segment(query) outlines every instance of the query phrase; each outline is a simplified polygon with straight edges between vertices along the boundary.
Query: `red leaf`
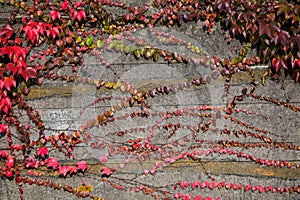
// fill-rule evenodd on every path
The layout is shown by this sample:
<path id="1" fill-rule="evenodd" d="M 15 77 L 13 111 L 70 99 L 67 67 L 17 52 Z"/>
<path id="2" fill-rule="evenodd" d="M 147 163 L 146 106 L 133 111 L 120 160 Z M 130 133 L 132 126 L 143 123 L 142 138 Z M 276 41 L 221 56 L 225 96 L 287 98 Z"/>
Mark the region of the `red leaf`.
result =
<path id="1" fill-rule="evenodd" d="M 14 176 L 13 175 L 12 171 L 8 170 L 10 171 L 7 170 L 5 173 L 5 176 L 10 179 Z"/>
<path id="2" fill-rule="evenodd" d="M 27 158 L 29 159 L 26 159 L 25 163 L 25 167 L 28 168 L 33 168 L 37 169 L 39 166 L 39 162 L 38 162 L 32 158 Z"/>
<path id="3" fill-rule="evenodd" d="M 25 32 L 29 40 L 33 43 L 37 41 L 38 41 L 39 37 L 39 32 L 42 36 L 43 35 L 43 31 L 44 31 L 42 26 L 36 22 L 32 20 L 30 20 L 23 29 Z"/>
<path id="4" fill-rule="evenodd" d="M 6 66 L 6 70 L 9 71 L 13 71 L 11 72 L 15 75 L 17 71 L 17 70 L 16 66 L 12 63 L 8 63 Z"/>
<path id="5" fill-rule="evenodd" d="M 259 36 L 261 36 L 266 33 L 271 39 L 272 37 L 271 28 L 270 24 L 268 24 L 264 21 L 265 22 L 261 22 L 259 25 Z"/>
<path id="6" fill-rule="evenodd" d="M 202 200 L 203 199 L 202 196 L 196 196 L 196 198 L 195 196 L 193 200 Z"/>
<path id="7" fill-rule="evenodd" d="M 281 59 L 277 59 L 277 60 L 274 66 L 275 66 L 276 73 L 277 72 L 278 72 L 281 66 Z"/>
<path id="8" fill-rule="evenodd" d="M 288 68 L 283 59 L 281 59 L 281 66 L 285 68 L 285 69 L 289 69 Z"/>
<path id="9" fill-rule="evenodd" d="M 7 151 L 1 150 L 0 151 L 0 157 L 5 158 L 9 155 L 8 154 Z M 3 125 L 3 124 L 2 123 L 2 125 Z"/>
<path id="10" fill-rule="evenodd" d="M 152 19 L 158 20 L 156 19 L 160 18 L 160 15 L 159 14 L 155 14 L 155 13 L 151 15 Z"/>
<path id="11" fill-rule="evenodd" d="M 8 47 L 2 47 L 4 48 L 0 48 L 0 56 L 7 54 L 8 54 Z"/>
<path id="12" fill-rule="evenodd" d="M 256 32 L 258 28 L 256 24 L 253 24 L 251 28 L 251 33 L 254 34 L 256 33 L 254 32 Z"/>
<path id="13" fill-rule="evenodd" d="M 21 38 L 16 38 L 15 41 L 16 44 L 21 46 L 22 42 Z"/>
<path id="14" fill-rule="evenodd" d="M 51 11 L 50 12 L 50 16 L 54 22 L 56 19 L 60 20 L 61 16 L 60 12 L 59 11 L 55 11 L 53 10 Z"/>
<path id="15" fill-rule="evenodd" d="M 29 78 L 36 78 L 36 69 L 31 67 L 27 67 L 24 71 L 23 69 L 22 75 L 27 82 Z"/>
<path id="16" fill-rule="evenodd" d="M 112 173 L 111 169 L 107 167 L 103 167 L 101 171 L 101 175 L 103 176 L 107 176 L 107 177 L 111 175 Z"/>
<path id="17" fill-rule="evenodd" d="M 277 61 L 276 57 L 275 59 L 274 57 L 272 60 L 272 66 L 275 66 L 275 64 Z"/>
<path id="18" fill-rule="evenodd" d="M 199 181 L 195 181 L 192 185 L 192 189 L 196 189 L 194 188 L 199 187 L 200 183 Z"/>
<path id="19" fill-rule="evenodd" d="M 87 170 L 87 166 L 85 161 L 79 161 L 81 162 L 77 162 L 77 166 L 79 170 L 80 168 L 83 172 Z"/>
<path id="20" fill-rule="evenodd" d="M 20 59 L 14 64 L 16 65 L 16 69 L 17 73 L 21 75 L 23 72 L 23 68 L 26 68 L 27 66 L 27 64 L 24 60 Z"/>
<path id="21" fill-rule="evenodd" d="M 16 82 L 13 76 L 9 76 L 11 77 L 4 77 L 2 84 L 4 84 L 0 86 L 1 90 L 3 87 L 4 86 L 9 92 L 11 88 L 12 87 L 16 87 Z"/>
<path id="22" fill-rule="evenodd" d="M 3 124 L 0 124 L 0 133 L 5 133 L 5 132 L 8 128 L 8 126 Z M 4 157 L 3 156 L 1 153 L 3 152 L 7 152 L 5 151 L 0 150 L 0 156 Z M 5 157 L 6 157 L 6 156 L 5 155 Z"/>
<path id="23" fill-rule="evenodd" d="M 270 38 L 272 38 L 271 27 L 268 23 L 265 27 L 266 33 Z"/>
<path id="24" fill-rule="evenodd" d="M 68 166 L 68 170 L 70 174 L 74 174 L 78 171 L 77 170 L 76 166 Z"/>
<path id="25" fill-rule="evenodd" d="M 65 1 L 61 3 L 60 8 L 63 10 L 67 10 L 69 6 L 69 5 L 68 1 Z"/>
<path id="26" fill-rule="evenodd" d="M 81 10 L 79 13 L 78 17 L 82 17 L 80 18 L 86 19 L 86 15 L 84 10 Z M 82 19 L 78 18 L 79 20 L 80 22 L 81 20 Z"/>
<path id="27" fill-rule="evenodd" d="M 74 10 L 74 18 L 77 19 L 79 20 L 77 21 L 81 21 L 81 20 L 86 18 L 86 15 L 84 10 L 80 10 L 78 13 L 77 9 L 75 12 Z"/>
<path id="28" fill-rule="evenodd" d="M 59 174 L 65 176 L 66 176 L 69 171 L 69 166 L 59 166 Z"/>
<path id="29" fill-rule="evenodd" d="M 0 30 L 0 37 L 3 37 L 5 34 L 5 38 L 8 39 L 12 36 L 14 32 L 13 27 L 9 24 L 7 24 L 3 26 Z"/>
<path id="30" fill-rule="evenodd" d="M 300 67 L 300 59 L 295 59 L 295 63 L 299 66 L 297 67 Z"/>
<path id="31" fill-rule="evenodd" d="M 12 104 L 10 98 L 2 94 L 0 94 L 0 109 L 6 113 L 9 111 L 7 110 L 12 110 Z M 0 82 L 2 81 L 1 79 Z"/>
<path id="32" fill-rule="evenodd" d="M 45 158 L 48 154 L 49 153 L 47 147 L 40 147 L 38 150 L 38 151 L 37 155 L 43 157 L 41 158 Z"/>
<path id="33" fill-rule="evenodd" d="M 57 159 L 55 158 L 51 158 L 53 157 L 49 158 L 46 160 L 48 162 L 47 167 L 52 167 L 53 169 L 57 169 L 60 165 Z"/>
<path id="34" fill-rule="evenodd" d="M 14 157 L 10 155 L 8 155 L 6 162 L 6 166 L 10 169 L 12 167 L 13 167 L 15 162 L 14 161 Z"/>
<path id="35" fill-rule="evenodd" d="M 20 57 L 24 59 L 22 60 L 25 60 L 27 55 L 27 53 L 26 49 L 18 46 L 12 46 L 14 47 L 10 50 L 13 51 L 14 55 L 15 55 L 15 59 L 19 59 Z"/>
<path id="36" fill-rule="evenodd" d="M 54 27 L 53 29 L 52 27 L 51 34 L 53 39 L 57 36 L 59 36 L 61 28 L 62 27 Z"/>
<path id="37" fill-rule="evenodd" d="M 282 46 L 286 46 L 289 40 L 290 36 L 288 32 L 286 31 L 280 31 L 279 34 L 279 40 L 282 45 Z"/>
<path id="38" fill-rule="evenodd" d="M 234 36 L 235 34 L 236 36 L 237 30 L 237 29 L 234 25 L 231 29 L 231 30 Z"/>
<path id="39" fill-rule="evenodd" d="M 75 9 L 76 9 L 81 6 L 81 2 L 75 2 L 75 6 L 73 3 Z"/>
<path id="40" fill-rule="evenodd" d="M 15 63 L 20 57 L 22 57 L 24 61 L 27 55 L 27 53 L 26 49 L 18 46 L 8 46 L 10 47 L 6 47 L 0 48 L 0 56 L 5 55 L 5 54 L 9 56 L 9 58 L 14 60 Z M 15 55 L 14 57 L 12 56 Z"/>
<path id="41" fill-rule="evenodd" d="M 0 38 L 0 43 L 5 44 L 6 43 L 8 39 L 4 38 Z"/>
<path id="42" fill-rule="evenodd" d="M 262 22 L 260 23 L 259 24 L 259 36 L 263 35 L 265 32 L 265 24 L 266 23 Z"/>

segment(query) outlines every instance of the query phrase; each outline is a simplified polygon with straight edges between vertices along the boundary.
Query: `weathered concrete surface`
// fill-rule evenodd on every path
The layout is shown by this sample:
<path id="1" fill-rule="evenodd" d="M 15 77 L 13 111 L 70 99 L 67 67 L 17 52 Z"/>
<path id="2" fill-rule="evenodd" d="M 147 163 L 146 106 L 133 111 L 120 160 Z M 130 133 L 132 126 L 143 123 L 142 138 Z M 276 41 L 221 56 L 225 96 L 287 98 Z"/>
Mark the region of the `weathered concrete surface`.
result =
<path id="1" fill-rule="evenodd" d="M 139 175 L 135 180 L 146 183 L 157 187 L 186 180 L 192 181 L 201 180 L 207 180 L 206 171 L 218 181 L 224 181 L 243 184 L 285 186 L 299 185 L 300 171 L 296 169 L 263 166 L 231 156 L 211 155 L 203 158 L 201 162 L 186 160 L 180 161 L 158 170 L 154 176 L 140 176 L 144 169 L 149 169 L 155 163 L 155 159 L 141 164 L 137 162 L 126 165 L 123 170 L 117 167 L 125 161 L 121 158 L 109 159 L 108 165 L 116 167 L 115 176 L 130 178 Z M 87 115 L 82 118 L 74 118 L 86 103 L 86 99 L 110 95 L 120 95 L 105 89 L 98 91 L 91 87 L 79 84 L 74 86 L 59 81 L 53 84 L 46 84 L 45 86 L 32 88 L 31 92 L 27 99 L 30 105 L 37 108 L 48 127 L 55 129 L 63 129 L 68 127 L 71 122 L 75 120 L 75 126 L 83 122 L 82 120 L 90 118 L 93 111 L 98 110 L 102 111 L 111 107 L 115 102 L 107 101 L 92 109 L 87 111 Z M 245 99 L 245 101 L 238 105 L 241 109 L 260 113 L 270 118 L 266 119 L 253 115 L 238 114 L 237 117 L 256 126 L 278 134 L 277 140 L 293 144 L 296 146 L 300 144 L 299 135 L 299 112 L 295 113 L 284 107 L 267 102 L 250 99 Z M 211 100 L 210 90 L 222 95 L 224 87 L 219 82 L 209 88 L 204 86 L 196 87 L 182 91 L 183 95 L 161 95 L 148 101 L 156 108 L 168 110 L 207 104 L 212 104 L 220 106 L 225 106 L 226 101 L 231 101 L 231 97 L 240 93 L 244 87 L 249 87 L 250 77 L 245 74 L 238 74 L 233 80 L 228 100 L 222 101 Z M 90 174 L 86 177 L 76 177 L 60 178 L 54 173 L 47 177 L 59 183 L 67 183 L 77 187 L 83 180 L 94 187 L 93 193 L 107 199 L 151 199 L 151 197 L 128 191 L 118 191 L 98 179 L 90 179 Z M 218 190 L 200 189 L 196 191 L 182 191 L 205 196 L 219 197 L 225 199 L 297 199 L 300 194 L 292 193 L 279 194 L 237 191 L 222 189 Z M 284 101 L 288 100 L 294 105 L 299 107 L 299 85 L 295 85 L 291 80 L 287 80 L 283 83 L 285 90 L 281 89 L 282 84 L 270 81 L 264 86 L 258 86 L 255 93 L 273 97 Z M 262 148 L 246 149 L 238 149 L 244 152 L 263 158 L 293 161 L 299 164 L 300 160 L 299 151 L 284 150 L 272 147 L 267 149 Z M 78 199 L 73 196 L 63 192 L 41 187 L 34 187 L 26 185 L 24 189 L 24 199 Z M 103 165 L 96 162 L 97 157 L 103 156 L 105 152 L 98 152 L 84 146 L 78 146 L 75 150 L 78 159 L 91 159 L 87 162 L 90 164 L 89 173 L 98 175 Z M 0 182 L 1 188 L 0 199 L 18 199 L 18 188 L 12 183 L 4 180 Z M 244 142 L 254 142 L 253 138 L 246 139 L 208 134 L 199 135 L 199 139 L 226 139 Z M 120 120 L 118 123 L 109 125 L 100 131 L 114 132 L 126 127 Z M 156 79 L 136 83 L 136 85 L 163 84 L 165 80 Z M 146 123 L 153 124 L 154 117 L 147 121 L 143 119 L 136 119 L 132 126 L 139 126 Z M 220 121 L 218 126 L 230 128 L 236 126 L 228 121 Z M 197 122 L 194 118 L 182 118 L 180 123 L 190 123 Z M 158 143 L 169 142 L 163 135 L 156 139 Z M 197 102 L 186 102 L 186 100 L 196 96 Z M 166 81 L 172 84 L 178 80 L 172 78 Z M 107 137 L 119 140 L 113 136 Z M 140 107 L 134 107 L 134 111 Z"/>

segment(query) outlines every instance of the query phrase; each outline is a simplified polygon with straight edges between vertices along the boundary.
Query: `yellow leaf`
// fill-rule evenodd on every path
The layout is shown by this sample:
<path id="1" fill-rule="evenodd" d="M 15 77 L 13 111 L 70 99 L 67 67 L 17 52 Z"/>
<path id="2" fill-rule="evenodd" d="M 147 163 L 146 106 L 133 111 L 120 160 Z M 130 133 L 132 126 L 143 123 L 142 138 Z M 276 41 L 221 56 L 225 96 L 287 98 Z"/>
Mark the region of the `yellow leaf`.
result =
<path id="1" fill-rule="evenodd" d="M 95 200 L 105 200 L 103 198 L 97 197 L 92 198 Z"/>
<path id="2" fill-rule="evenodd" d="M 82 42 L 82 40 L 80 36 L 76 36 L 75 41 L 77 44 Z"/>
<path id="3" fill-rule="evenodd" d="M 110 89 L 114 87 L 112 86 L 116 85 L 112 82 L 106 82 L 105 85 L 105 87 Z"/>
<path id="4" fill-rule="evenodd" d="M 118 83 L 114 84 L 113 89 L 117 89 L 117 88 L 121 87 L 122 83 L 121 85 L 121 82 L 116 82 Z"/>
<path id="5" fill-rule="evenodd" d="M 93 191 L 93 187 L 90 185 L 81 185 L 77 187 L 77 191 L 80 192 L 88 193 Z"/>

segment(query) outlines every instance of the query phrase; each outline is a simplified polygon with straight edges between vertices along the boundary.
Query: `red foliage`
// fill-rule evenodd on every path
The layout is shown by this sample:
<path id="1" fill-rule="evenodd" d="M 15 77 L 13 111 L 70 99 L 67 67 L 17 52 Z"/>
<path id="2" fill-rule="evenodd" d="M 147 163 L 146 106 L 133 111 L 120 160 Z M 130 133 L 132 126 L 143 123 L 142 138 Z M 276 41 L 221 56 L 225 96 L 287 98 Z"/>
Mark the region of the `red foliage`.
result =
<path id="1" fill-rule="evenodd" d="M 43 158 L 47 158 L 45 157 L 48 156 L 49 152 L 47 147 L 40 147 L 38 150 L 37 155 Z"/>
<path id="2" fill-rule="evenodd" d="M 83 171 L 83 172 L 87 170 L 87 165 L 85 161 L 83 160 L 84 161 L 77 162 L 77 167 L 78 169 Z"/>
<path id="3" fill-rule="evenodd" d="M 26 81 L 27 81 L 31 78 L 36 78 L 36 76 L 37 70 L 35 68 L 31 67 L 28 67 L 24 70 L 23 70 L 21 74 Z"/>
<path id="4" fill-rule="evenodd" d="M 46 160 L 44 161 L 47 163 L 47 167 L 51 167 L 53 169 L 58 169 L 60 165 L 57 159 L 52 157 L 51 157 Z"/>
<path id="5" fill-rule="evenodd" d="M 6 159 L 6 165 L 9 169 L 13 167 L 15 163 L 15 160 L 13 156 L 12 155 L 8 155 Z"/>
<path id="6" fill-rule="evenodd" d="M 51 12 L 50 10 L 50 16 L 54 22 L 56 19 L 60 20 L 61 16 L 61 15 L 59 11 L 52 10 Z"/>
<path id="7" fill-rule="evenodd" d="M 101 175 L 104 176 L 108 177 L 112 174 L 112 170 L 111 169 L 107 167 L 103 167 L 101 171 Z"/>
<path id="8" fill-rule="evenodd" d="M 247 98 L 269 102 L 299 113 L 300 108 L 289 103 L 264 96 L 255 95 L 253 90 L 249 93 L 245 89 L 224 107 L 209 105 L 194 107 L 186 107 L 182 110 L 161 112 L 152 108 L 147 98 L 155 98 L 162 95 L 173 95 L 185 89 L 191 90 L 191 87 L 207 86 L 221 75 L 226 78 L 225 89 L 229 90 L 231 78 L 237 71 L 247 71 L 254 77 L 249 67 L 257 64 L 270 62 L 271 70 L 266 72 L 264 77 L 285 70 L 297 84 L 300 80 L 300 37 L 298 28 L 300 6 L 292 3 L 269 1 L 264 2 L 259 1 L 249 2 L 240 0 L 234 1 L 227 0 L 221 1 L 210 0 L 204 1 L 155 0 L 152 4 L 130 6 L 123 2 L 104 0 L 82 1 L 64 1 L 55 2 L 48 1 L 44 2 L 36 1 L 32 5 L 26 1 L 10 2 L 13 9 L 7 23 L 0 30 L 0 113 L 1 117 L 0 130 L 0 139 L 6 139 L 7 148 L 0 151 L 0 161 L 6 164 L 0 168 L 0 177 L 14 179 L 20 188 L 20 199 L 23 193 L 22 184 L 26 183 L 63 190 L 81 197 L 100 199 L 92 195 L 92 187 L 83 184 L 76 189 L 66 184 L 60 185 L 47 180 L 37 180 L 26 175 L 38 177 L 45 174 L 37 172 L 43 167 L 47 167 L 47 174 L 54 171 L 63 177 L 76 175 L 78 173 L 88 174 L 87 178 L 94 175 L 84 159 L 72 165 L 62 165 L 63 161 L 58 161 L 58 157 L 49 157 L 49 150 L 54 155 L 63 154 L 68 159 L 77 159 L 73 149 L 79 144 L 87 145 L 101 152 L 107 150 L 104 155 L 98 156 L 100 162 L 106 162 L 115 155 L 121 155 L 125 157 L 124 163 L 119 164 L 120 169 L 124 169 L 129 162 L 140 161 L 142 168 L 145 161 L 156 159 L 153 165 L 137 172 L 134 179 L 119 178 L 113 167 L 105 166 L 101 169 L 101 180 L 108 183 L 116 189 L 140 192 L 158 199 L 178 198 L 183 199 L 213 199 L 187 193 L 183 190 L 220 189 L 222 188 L 256 192 L 300 192 L 300 187 L 281 187 L 245 185 L 221 182 L 217 183 L 207 172 L 207 178 L 213 181 L 193 181 L 189 180 L 171 183 L 163 187 L 145 186 L 137 180 L 138 176 L 157 178 L 157 170 L 180 160 L 187 159 L 198 161 L 213 154 L 222 154 L 250 161 L 259 165 L 299 169 L 300 165 L 293 162 L 263 158 L 244 152 L 234 150 L 230 148 L 280 148 L 298 151 L 300 146 L 274 140 L 277 135 L 239 120 L 235 114 L 262 116 L 261 114 L 237 108 L 238 103 Z M 45 125 L 39 112 L 28 104 L 26 96 L 30 93 L 31 86 L 42 85 L 44 79 L 51 81 L 57 80 L 79 84 L 86 84 L 97 89 L 116 90 L 130 96 L 124 98 L 120 96 L 101 97 L 86 107 L 95 106 L 102 101 L 115 99 L 119 102 L 81 125 L 75 132 L 70 127 L 62 131 Z M 171 65 L 175 62 L 185 64 L 189 63 L 196 68 L 203 66 L 213 71 L 205 76 L 189 78 L 184 82 L 150 88 L 147 92 L 122 78 L 104 55 L 104 51 L 114 51 L 140 59 L 157 62 L 160 58 Z M 218 20 L 227 27 L 230 41 L 232 36 L 247 43 L 235 58 L 221 58 L 216 55 L 210 56 L 202 49 L 191 42 L 163 31 L 156 30 L 155 25 L 171 27 L 175 25 L 181 26 L 184 22 L 203 20 L 206 31 L 211 33 Z M 139 118 L 143 119 L 160 116 L 156 124 L 131 128 L 101 135 L 92 135 L 89 130 L 123 120 Z M 81 77 L 85 72 L 84 54 L 92 55 L 115 75 L 116 82 L 93 79 L 89 77 Z M 144 27 L 148 28 L 149 36 L 157 38 L 160 44 L 180 44 L 182 48 L 190 52 L 192 56 L 165 49 L 160 49 L 155 45 L 132 34 Z M 198 133 L 208 134 L 220 134 L 229 140 L 197 140 Z M 240 130 L 232 128 L 214 129 L 219 118 L 239 126 Z M 190 125 L 174 122 L 180 118 L 188 117 L 201 117 L 196 124 Z M 120 110 L 129 107 L 135 109 L 137 104 L 141 109 L 125 115 L 114 115 Z M 249 58 L 248 53 L 252 47 L 259 47 L 258 56 Z M 257 143 L 250 141 L 246 144 L 230 137 L 257 139 Z M 158 134 L 162 137 L 165 144 L 156 143 L 151 140 Z M 14 28 L 17 14 L 23 16 L 18 28 Z M 122 12 L 111 13 L 111 8 L 119 7 Z M 144 135 L 148 130 L 150 135 L 140 136 Z M 173 190 L 181 190 L 177 194 Z"/>
<path id="9" fill-rule="evenodd" d="M 10 24 L 7 24 L 3 26 L 0 30 L 0 42 L 1 40 L 0 44 L 2 43 L 4 44 L 11 38 L 14 33 L 14 29 L 13 28 Z"/>
<path id="10" fill-rule="evenodd" d="M 5 173 L 5 175 L 8 179 L 12 179 L 13 177 L 13 172 L 9 170 L 8 169 Z"/>
<path id="11" fill-rule="evenodd" d="M 8 113 L 9 110 L 12 110 L 12 106 L 11 99 L 8 97 L 6 92 L 2 92 L 4 93 L 0 93 L 0 110 L 4 112 L 4 113 Z"/>
<path id="12" fill-rule="evenodd" d="M 79 21 L 83 21 L 81 20 L 86 19 L 86 15 L 84 10 L 78 10 L 80 11 L 75 10 L 74 13 L 74 18 L 78 20 Z"/>

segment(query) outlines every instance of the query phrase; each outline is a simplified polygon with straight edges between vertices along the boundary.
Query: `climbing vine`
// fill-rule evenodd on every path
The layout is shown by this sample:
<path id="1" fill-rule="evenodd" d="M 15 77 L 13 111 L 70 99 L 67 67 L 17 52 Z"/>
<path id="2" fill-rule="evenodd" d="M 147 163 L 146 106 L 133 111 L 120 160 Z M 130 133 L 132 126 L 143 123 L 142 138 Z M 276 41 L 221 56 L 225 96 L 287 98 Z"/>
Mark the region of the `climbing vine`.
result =
<path id="1" fill-rule="evenodd" d="M 300 74 L 300 57 L 299 4 L 284 0 L 280 1 L 262 1 L 227 0 L 223 1 L 209 0 L 205 1 L 185 0 L 158 0 L 136 5 L 127 2 L 103 0 L 63 1 L 10 1 L 0 0 L 2 6 L 11 10 L 10 16 L 0 29 L 0 139 L 1 143 L 0 156 L 0 177 L 4 179 L 15 180 L 20 192 L 20 199 L 23 199 L 23 189 L 25 184 L 40 186 L 64 191 L 79 197 L 98 199 L 103 198 L 88 181 L 94 179 L 119 191 L 130 191 L 150 196 L 156 199 L 217 199 L 222 198 L 214 195 L 203 196 L 202 190 L 237 190 L 247 192 L 300 194 L 300 186 L 294 182 L 288 186 L 282 185 L 244 184 L 220 180 L 208 171 L 202 161 L 215 156 L 229 157 L 236 161 L 245 160 L 262 166 L 284 168 L 288 170 L 299 170 L 300 164 L 293 160 L 275 159 L 256 156 L 251 149 L 273 149 L 296 154 L 300 149 L 298 144 L 283 141 L 281 135 L 265 128 L 259 127 L 240 116 L 253 117 L 268 121 L 270 119 L 258 110 L 244 109 L 241 103 L 250 101 L 263 102 L 278 106 L 290 113 L 298 113 L 300 108 L 295 104 L 255 92 L 258 80 L 264 85 L 267 78 L 279 79 L 282 75 L 289 75 L 298 85 Z M 86 103 L 78 115 L 80 117 L 91 108 L 98 108 L 95 116 L 85 120 L 75 129 L 71 126 L 62 130 L 53 128 L 44 122 L 43 114 L 28 101 L 32 89 L 55 81 L 59 81 L 69 85 L 87 85 L 94 88 L 101 96 Z M 188 66 L 206 69 L 205 75 L 189 74 L 188 78 L 171 83 L 165 83 L 141 87 L 123 78 L 121 73 L 108 58 L 107 54 L 118 54 L 140 61 Z M 216 28 L 223 29 L 229 44 L 233 40 L 241 40 L 240 48 L 234 59 L 209 54 L 199 45 L 156 27 L 167 27 L 169 31 L 195 22 L 203 22 L 203 30 L 209 35 Z M 225 87 L 224 93 L 218 95 L 231 100 L 224 106 L 200 102 L 195 104 L 162 111 L 154 108 L 153 102 L 157 99 L 172 97 L 186 91 L 208 88 L 217 80 L 223 80 Z M 158 172 L 183 160 L 189 160 L 202 166 L 206 180 L 180 180 L 161 186 L 141 181 L 141 178 L 155 177 Z M 84 75 L 87 55 L 92 56 L 113 75 L 102 79 Z M 247 73 L 253 80 L 250 86 L 231 95 L 230 88 L 234 76 L 242 72 Z M 94 162 L 76 155 L 76 148 L 81 145 L 103 153 Z M 117 174 L 134 162 L 140 162 L 143 170 L 139 170 L 131 178 Z M 60 183 L 50 179 L 50 175 L 58 178 L 79 177 L 86 180 L 76 184 Z M 129 120 L 144 121 L 143 126 L 125 128 L 120 125 Z M 258 78 L 251 66 L 262 65 L 269 65 L 268 69 Z M 178 49 L 160 48 L 168 45 L 178 45 L 185 49 L 185 54 Z M 116 166 L 109 163 L 111 159 L 123 160 Z M 99 108 L 107 102 L 112 103 L 103 110 Z M 146 29 L 147 36 L 139 37 L 137 32 L 143 33 Z M 158 137 L 162 137 L 162 143 L 157 142 Z M 220 121 L 231 126 L 220 125 Z M 94 165 L 98 166 L 100 170 L 94 170 Z M 142 163 L 151 163 L 146 167 Z M 121 128 L 116 130 L 110 126 Z M 214 135 L 213 139 L 206 135 Z M 153 119 L 151 123 L 146 120 Z"/>

